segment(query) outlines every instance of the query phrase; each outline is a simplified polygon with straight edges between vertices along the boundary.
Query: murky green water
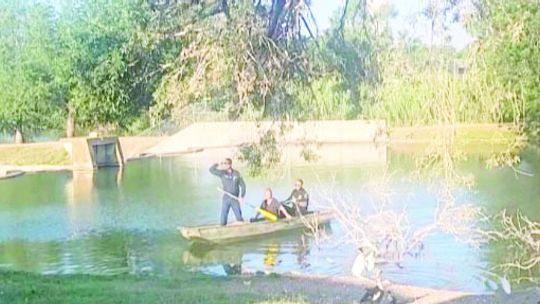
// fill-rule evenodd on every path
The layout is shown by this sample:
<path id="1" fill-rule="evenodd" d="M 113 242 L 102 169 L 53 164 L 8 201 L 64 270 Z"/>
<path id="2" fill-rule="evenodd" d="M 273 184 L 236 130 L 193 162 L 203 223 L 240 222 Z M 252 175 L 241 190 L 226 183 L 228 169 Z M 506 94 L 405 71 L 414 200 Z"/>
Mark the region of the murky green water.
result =
<path id="1" fill-rule="evenodd" d="M 319 244 L 299 231 L 210 248 L 194 246 L 180 237 L 174 229 L 180 225 L 195 225 L 219 222 L 220 194 L 216 191 L 219 181 L 208 173 L 208 166 L 215 160 L 227 155 L 228 151 L 213 150 L 179 157 L 129 162 L 122 170 L 102 169 L 94 174 L 76 173 L 48 173 L 29 175 L 19 178 L 0 181 L 0 268 L 45 273 L 88 273 L 92 274 L 149 273 L 170 276 L 185 269 L 219 275 L 248 271 L 302 272 L 335 275 L 349 275 L 356 249 L 344 241 L 342 227 L 334 221 L 330 226 L 332 240 Z M 277 198 L 286 198 L 296 177 L 303 177 L 315 203 L 319 194 L 332 186 L 333 191 L 352 196 L 358 204 L 365 204 L 366 196 L 361 187 L 371 178 L 392 172 L 392 208 L 406 207 L 413 227 L 431 222 L 437 203 L 437 190 L 428 179 L 410 179 L 415 162 L 414 156 L 395 153 L 383 147 L 363 147 L 343 145 L 322 148 L 320 163 L 295 165 L 293 157 L 286 158 L 288 164 L 270 178 L 246 178 L 249 201 L 258 202 L 265 188 L 271 185 Z M 384 266 L 386 277 L 397 282 L 458 290 L 483 291 L 482 271 L 490 268 L 500 261 L 505 253 L 488 246 L 476 249 L 455 240 L 452 236 L 439 233 L 426 239 L 424 249 L 418 257 L 406 257 L 400 267 L 393 265 Z M 459 203 L 472 202 L 494 213 L 506 208 L 513 210 L 520 209 L 531 218 L 540 220 L 540 155 L 527 151 L 519 168 L 535 175 L 531 177 L 516 174 L 511 168 L 486 170 L 482 155 L 472 155 L 458 165 L 460 172 L 473 174 L 477 183 L 472 191 L 461 189 L 456 194 Z M 252 216 L 254 211 L 244 208 L 245 217 Z"/>

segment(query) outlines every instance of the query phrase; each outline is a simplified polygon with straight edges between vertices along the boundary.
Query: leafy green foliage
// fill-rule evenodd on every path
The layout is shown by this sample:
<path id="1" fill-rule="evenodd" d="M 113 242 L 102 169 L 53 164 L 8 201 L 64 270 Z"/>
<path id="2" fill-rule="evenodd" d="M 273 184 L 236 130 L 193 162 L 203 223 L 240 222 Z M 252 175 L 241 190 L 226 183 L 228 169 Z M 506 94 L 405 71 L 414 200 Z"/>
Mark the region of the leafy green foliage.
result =
<path id="1" fill-rule="evenodd" d="M 308 84 L 296 84 L 292 87 L 290 95 L 296 99 L 292 107 L 287 113 L 295 119 L 300 120 L 338 119 L 342 119 L 346 117 L 354 117 L 355 113 L 355 109 L 348 90 L 344 90 L 339 75 L 334 73 L 318 77 L 314 79 Z"/>
<path id="2" fill-rule="evenodd" d="M 535 1 L 526 1 L 512 0 L 508 1 L 496 0 L 482 0 L 480 13 L 477 18 L 470 23 L 470 28 L 478 35 L 477 68 L 483 74 L 485 81 L 493 87 L 499 89 L 501 98 L 500 102 L 503 109 L 504 120 L 509 121 L 514 120 L 519 123 L 524 123 L 532 137 L 540 138 L 540 73 L 540 8 Z"/>
<path id="3" fill-rule="evenodd" d="M 457 59 L 455 54 L 442 50 L 430 51 L 424 47 L 405 48 L 398 46 L 382 54 L 382 73 L 384 77 L 378 85 L 373 103 L 365 108 L 364 115 L 371 118 L 383 118 L 395 125 L 421 125 L 438 124 L 451 121 L 455 123 L 482 122 L 499 122 L 503 112 L 500 106 L 500 100 L 495 89 L 484 82 L 482 77 L 476 69 L 470 68 L 461 72 L 462 65 L 468 65 L 473 58 Z"/>
<path id="4" fill-rule="evenodd" d="M 379 53 L 387 47 L 390 41 L 390 36 L 388 24 L 388 17 L 391 12 L 389 6 L 384 5 L 375 9 L 369 9 L 367 0 L 348 0 L 340 15 L 334 18 L 331 28 L 321 40 L 323 46 L 317 51 L 322 70 L 327 74 L 338 75 L 341 86 L 341 91 L 349 95 L 350 101 L 358 114 L 361 110 L 362 103 L 368 102 L 367 96 L 362 93 L 362 87 L 371 86 L 377 83 L 380 78 L 380 64 L 378 59 Z M 343 94 L 338 91 L 338 95 Z"/>
<path id="5" fill-rule="evenodd" d="M 149 8 L 144 2 L 131 0 L 111 1 L 99 0 L 101 1 L 84 1 L 78 5 L 68 2 L 62 7 L 59 25 L 60 36 L 59 50 L 62 61 L 58 67 L 58 79 L 68 108 L 74 111 L 78 124 L 87 127 L 94 127 L 101 124 L 110 124 L 124 128 L 143 110 L 148 108 L 152 100 L 151 96 L 160 74 L 158 68 L 160 61 L 159 38 L 154 37 L 149 29 L 152 15 Z"/>
<path id="6" fill-rule="evenodd" d="M 442 47 L 425 46 L 391 36 L 388 24 L 393 9 L 387 5 L 376 5 L 364 0 L 347 0 L 335 17 L 329 30 L 315 38 L 310 27 L 310 2 L 292 0 L 254 1 L 201 1 L 197 3 L 132 0 L 85 0 L 81 1 L 62 0 L 52 7 L 37 1 L 6 2 L 0 3 L 0 128 L 9 132 L 57 127 L 65 122 L 68 129 L 75 123 L 85 129 L 104 127 L 136 134 L 161 124 L 183 125 L 204 118 L 224 120 L 249 119 L 297 120 L 316 119 L 384 118 L 394 125 L 433 124 L 451 118 L 457 122 L 513 122 L 525 126 L 532 136 L 540 136 L 540 33 L 540 14 L 538 6 L 529 1 L 480 0 L 478 15 L 467 23 L 477 37 L 477 42 L 461 53 Z M 427 6 L 424 15 L 432 20 L 432 32 L 459 17 L 458 1 L 450 1 L 441 6 Z"/>
<path id="7" fill-rule="evenodd" d="M 52 81 L 53 73 L 51 64 L 54 60 L 54 44 L 55 30 L 51 23 L 53 15 L 50 8 L 43 5 L 30 5 L 18 2 L 0 2 L 0 59 L 0 119 L 0 129 L 9 131 L 38 130 L 52 126 L 57 122 L 58 104 L 55 98 Z"/>
<path id="8" fill-rule="evenodd" d="M 395 44 L 379 53 L 378 57 L 381 63 L 381 78 L 376 87 L 376 93 L 371 104 L 364 109 L 363 116 L 375 118 L 384 118 L 394 125 L 436 124 L 449 119 L 455 123 L 500 122 L 510 122 L 527 129 L 532 138 L 539 136 L 540 106 L 539 79 L 540 63 L 540 12 L 537 4 L 529 1 L 509 1 L 486 0 L 478 2 L 476 15 L 466 22 L 478 40 L 461 53 L 441 47 L 427 47 L 408 42 Z M 429 11 L 428 17 L 443 20 L 448 12 L 456 13 L 451 2 L 449 6 L 441 7 L 441 18 L 435 18 L 433 11 Z"/>
<path id="9" fill-rule="evenodd" d="M 277 145 L 276 134 L 274 130 L 267 130 L 261 135 L 258 143 L 254 143 L 248 144 L 240 148 L 239 153 L 239 159 L 242 161 L 247 163 L 248 167 L 248 174 L 254 176 L 261 175 L 264 170 L 271 168 L 275 165 L 278 164 L 281 158 L 281 153 Z"/>
<path id="10" fill-rule="evenodd" d="M 304 81 L 310 74 L 309 65 L 300 44 L 301 38 L 275 38 L 268 34 L 268 18 L 263 14 L 259 14 L 258 10 L 267 10 L 247 2 L 230 3 L 227 15 L 204 16 L 204 8 L 196 7 L 184 10 L 179 25 L 183 30 L 176 34 L 182 42 L 182 49 L 175 61 L 168 67 L 164 80 L 156 94 L 156 104 L 153 109 L 154 116 L 158 118 L 171 116 L 176 121 L 183 119 L 178 115 L 185 106 L 195 103 L 206 103 L 215 111 L 226 111 L 231 119 L 236 119 L 246 112 L 260 112 L 259 117 L 275 117 L 290 108 L 291 103 L 288 88 L 293 83 Z"/>

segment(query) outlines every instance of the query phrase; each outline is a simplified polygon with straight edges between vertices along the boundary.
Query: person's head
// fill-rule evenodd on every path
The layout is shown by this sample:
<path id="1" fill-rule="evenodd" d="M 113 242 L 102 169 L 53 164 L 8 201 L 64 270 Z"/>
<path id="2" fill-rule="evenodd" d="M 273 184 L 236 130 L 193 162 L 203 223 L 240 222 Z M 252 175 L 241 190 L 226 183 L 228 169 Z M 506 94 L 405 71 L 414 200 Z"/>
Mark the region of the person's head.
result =
<path id="1" fill-rule="evenodd" d="M 297 179 L 295 182 L 295 189 L 297 189 L 298 190 L 303 188 L 304 183 L 302 179 Z"/>
<path id="2" fill-rule="evenodd" d="M 273 197 L 272 189 L 271 188 L 267 188 L 265 191 L 264 198 L 266 200 L 272 199 Z"/>
<path id="3" fill-rule="evenodd" d="M 231 169 L 232 167 L 232 159 L 230 158 L 225 158 L 224 162 L 223 160 L 223 165 L 224 165 L 226 169 Z"/>

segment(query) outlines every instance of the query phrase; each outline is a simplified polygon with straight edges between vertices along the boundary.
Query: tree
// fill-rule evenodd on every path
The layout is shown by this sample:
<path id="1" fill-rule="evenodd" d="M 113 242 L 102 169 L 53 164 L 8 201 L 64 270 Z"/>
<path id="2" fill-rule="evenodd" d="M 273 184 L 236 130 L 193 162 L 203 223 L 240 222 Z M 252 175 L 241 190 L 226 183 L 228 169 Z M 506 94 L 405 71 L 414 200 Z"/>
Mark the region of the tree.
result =
<path id="1" fill-rule="evenodd" d="M 151 19 L 151 12 L 147 2 L 132 0 L 108 1 L 104 0 L 92 1 L 88 0 L 80 2 L 64 1 L 60 14 L 59 30 L 60 34 L 59 51 L 61 61 L 57 66 L 57 78 L 65 105 L 66 125 L 66 134 L 69 138 L 74 135 L 76 125 L 89 128 L 93 128 L 103 125 L 124 128 L 143 111 L 148 108 L 152 100 L 152 93 L 159 77 L 160 50 L 155 42 L 156 38 L 151 36 L 147 30 Z"/>
<path id="2" fill-rule="evenodd" d="M 478 42 L 475 49 L 476 53 L 476 62 L 475 67 L 483 76 L 485 82 L 498 92 L 505 121 L 514 121 L 525 127 L 531 137 L 538 140 L 540 137 L 540 8 L 537 1 L 501 0 L 482 0 L 477 3 L 478 10 L 475 18 L 469 23 L 469 27 L 478 37 Z"/>
<path id="3" fill-rule="evenodd" d="M 310 67 L 305 46 L 305 38 L 301 34 L 300 25 L 308 22 L 300 23 L 307 8 L 306 4 L 301 1 L 293 1 L 275 0 L 270 3 L 259 1 L 255 4 L 250 1 L 221 1 L 219 7 L 224 9 L 215 9 L 215 4 L 202 2 L 197 5 L 173 7 L 179 15 L 175 36 L 182 46 L 181 52 L 167 67 L 163 80 L 156 94 L 156 104 L 153 109 L 158 117 L 166 117 L 177 110 L 193 103 L 207 102 L 215 111 L 228 111 L 230 119 L 236 119 L 246 110 L 260 112 L 259 117 L 275 117 L 291 106 L 290 87 L 292 83 L 309 79 Z"/>
<path id="4" fill-rule="evenodd" d="M 51 8 L 40 4 L 23 3 L 18 2 L 0 2 L 0 9 L 0 67 L 0 128 L 14 133 L 15 142 L 20 143 L 25 141 L 25 132 L 39 130 L 54 125 L 59 108 L 54 95 L 53 73 L 51 64 L 54 60 L 54 43 L 55 31 L 51 21 L 53 16 Z"/>
<path id="5" fill-rule="evenodd" d="M 380 79 L 379 55 L 388 45 L 390 41 L 390 35 L 387 22 L 391 7 L 384 5 L 371 8 L 367 0 L 347 0 L 342 10 L 332 21 L 332 26 L 329 32 L 321 39 L 322 45 L 319 51 L 321 60 L 322 70 L 326 73 L 337 73 L 340 77 L 342 89 L 350 94 L 355 114 L 361 113 L 361 103 L 363 98 L 361 88 L 375 85 Z"/>

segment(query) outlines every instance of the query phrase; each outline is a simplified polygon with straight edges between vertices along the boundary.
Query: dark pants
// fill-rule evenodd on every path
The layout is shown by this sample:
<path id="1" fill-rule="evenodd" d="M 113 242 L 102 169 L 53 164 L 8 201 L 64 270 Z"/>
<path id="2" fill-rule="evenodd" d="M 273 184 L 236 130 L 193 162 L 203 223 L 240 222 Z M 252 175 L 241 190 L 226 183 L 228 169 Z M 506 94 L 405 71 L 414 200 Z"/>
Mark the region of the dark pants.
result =
<path id="1" fill-rule="evenodd" d="M 227 224 L 228 216 L 231 207 L 235 215 L 237 221 L 243 221 L 242 214 L 239 202 L 230 198 L 226 197 L 227 198 L 223 198 L 222 204 L 221 217 L 221 225 L 225 225 Z"/>
<path id="2" fill-rule="evenodd" d="M 295 215 L 296 217 L 298 216 L 307 214 L 307 208 L 298 206 L 294 204 L 292 204 L 292 206 L 283 205 L 289 214 L 290 215 L 294 217 Z M 285 216 L 280 216 L 283 217 Z"/>

